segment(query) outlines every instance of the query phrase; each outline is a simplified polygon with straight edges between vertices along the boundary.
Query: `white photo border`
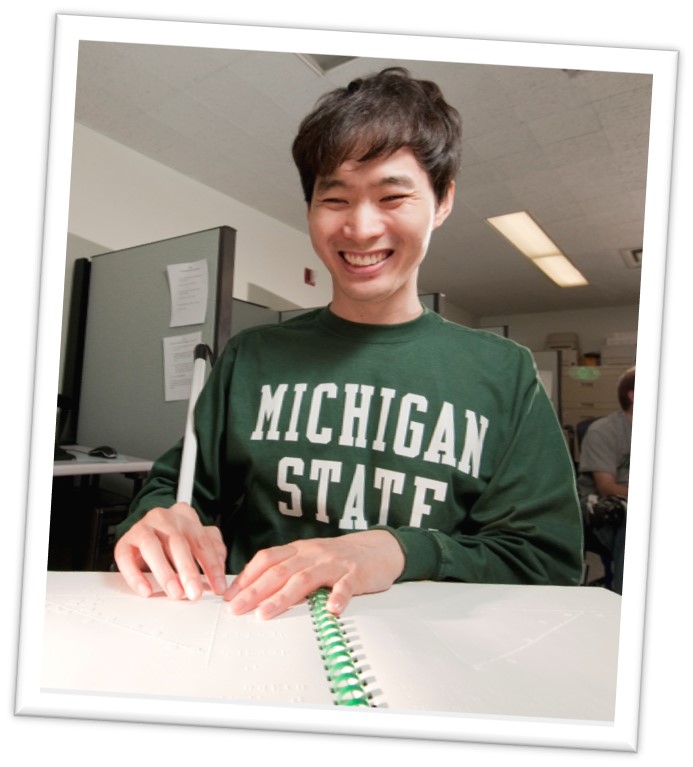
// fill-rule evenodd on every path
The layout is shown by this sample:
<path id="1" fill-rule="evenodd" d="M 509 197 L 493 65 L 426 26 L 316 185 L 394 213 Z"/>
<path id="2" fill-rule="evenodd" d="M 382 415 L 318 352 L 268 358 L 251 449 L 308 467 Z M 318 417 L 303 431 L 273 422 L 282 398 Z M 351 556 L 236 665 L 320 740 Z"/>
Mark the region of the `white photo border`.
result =
<path id="1" fill-rule="evenodd" d="M 677 62 L 676 51 L 472 40 L 457 38 L 123 19 L 60 15 L 57 19 L 37 348 L 24 573 L 16 709 L 17 714 L 281 730 L 532 745 L 635 750 L 637 742 L 658 395 Z M 612 726 L 504 718 L 379 712 L 382 717 L 354 711 L 347 721 L 336 712 L 311 709 L 309 722 L 305 709 L 265 706 L 43 692 L 40 688 L 46 556 L 48 541 L 56 393 L 59 367 L 63 277 L 67 231 L 78 46 L 84 40 L 293 52 L 300 51 L 469 63 L 646 73 L 653 76 L 651 127 L 643 249 L 648 253 L 642 267 L 638 344 L 638 416 L 634 424 L 631 481 L 633 487 L 627 547 L 615 719 Z"/>

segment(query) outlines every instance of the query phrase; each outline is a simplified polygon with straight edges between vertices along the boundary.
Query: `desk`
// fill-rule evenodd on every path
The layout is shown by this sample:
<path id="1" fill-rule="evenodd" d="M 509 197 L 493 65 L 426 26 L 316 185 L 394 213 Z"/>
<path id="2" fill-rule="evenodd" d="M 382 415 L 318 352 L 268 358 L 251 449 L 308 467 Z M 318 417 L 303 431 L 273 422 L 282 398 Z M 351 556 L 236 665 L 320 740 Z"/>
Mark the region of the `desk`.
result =
<path id="1" fill-rule="evenodd" d="M 124 516 L 127 503 L 139 491 L 146 476 L 153 465 L 153 461 L 119 453 L 115 458 L 109 459 L 88 455 L 91 448 L 77 445 L 69 445 L 62 448 L 74 456 L 74 460 L 55 460 L 53 466 L 53 499 L 51 521 L 51 543 L 50 566 L 56 567 L 57 563 L 66 559 L 68 569 L 79 568 L 94 569 L 98 567 L 102 540 L 109 520 L 117 522 Z M 103 475 L 120 475 L 134 482 L 129 496 L 122 497 L 119 504 L 104 499 L 104 494 L 99 491 L 100 481 Z M 69 481 L 80 478 L 80 489 L 78 493 Z"/>
<path id="2" fill-rule="evenodd" d="M 60 460 L 54 461 L 53 470 L 53 477 L 78 476 L 97 476 L 107 474 L 138 475 L 145 475 L 151 468 L 154 463 L 150 460 L 130 456 L 119 453 L 114 459 L 108 459 L 88 455 L 91 448 L 74 445 L 68 445 L 63 448 L 73 456 L 75 460 Z"/>
<path id="3" fill-rule="evenodd" d="M 605 725 L 614 721 L 621 597 L 604 589 L 581 587 L 520 586 L 419 582 L 398 584 L 386 592 L 353 598 L 344 617 L 344 627 L 355 647 L 376 705 L 390 711 L 446 712 L 470 715 L 539 718 Z M 253 615 L 233 616 L 222 599 L 207 591 L 197 602 L 171 601 L 160 593 L 146 600 L 130 592 L 119 573 L 48 572 L 41 691 L 143 696 L 164 701 L 174 698 L 220 704 L 239 702 L 304 705 L 344 710 L 333 705 L 307 605 L 299 605 L 274 620 L 260 621 Z"/>

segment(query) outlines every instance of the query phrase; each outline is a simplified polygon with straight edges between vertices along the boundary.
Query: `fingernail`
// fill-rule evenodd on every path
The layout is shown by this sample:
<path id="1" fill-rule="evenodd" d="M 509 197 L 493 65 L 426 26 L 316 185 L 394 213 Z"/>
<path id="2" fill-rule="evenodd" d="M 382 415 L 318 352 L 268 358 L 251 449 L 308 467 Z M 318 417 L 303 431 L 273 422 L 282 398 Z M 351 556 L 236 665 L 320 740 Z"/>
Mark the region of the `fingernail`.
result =
<path id="1" fill-rule="evenodd" d="M 137 587 L 138 593 L 143 597 L 148 597 L 151 595 L 152 591 L 151 587 L 146 583 L 139 583 Z"/>
<path id="2" fill-rule="evenodd" d="M 184 592 L 177 578 L 171 578 L 166 584 L 166 594 L 173 599 L 179 599 L 183 596 Z"/>
<path id="3" fill-rule="evenodd" d="M 233 613 L 238 614 L 243 613 L 247 608 L 248 603 L 246 599 L 241 598 L 239 599 L 235 599 L 230 602 L 230 608 Z"/>
<path id="4" fill-rule="evenodd" d="M 201 593 L 202 593 L 200 585 L 195 581 L 190 581 L 185 584 L 185 594 L 189 600 L 193 601 L 200 597 Z"/>
<path id="5" fill-rule="evenodd" d="M 343 609 L 343 605 L 341 601 L 337 599 L 329 599 L 326 605 L 327 611 L 337 615 L 341 614 Z"/>
<path id="6" fill-rule="evenodd" d="M 214 581 L 214 589 L 216 593 L 223 593 L 226 589 L 226 579 L 222 576 L 218 576 Z"/>
<path id="7" fill-rule="evenodd" d="M 256 611 L 256 615 L 261 619 L 266 620 L 271 618 L 275 616 L 276 610 L 276 606 L 272 602 L 268 603 L 263 603 Z"/>

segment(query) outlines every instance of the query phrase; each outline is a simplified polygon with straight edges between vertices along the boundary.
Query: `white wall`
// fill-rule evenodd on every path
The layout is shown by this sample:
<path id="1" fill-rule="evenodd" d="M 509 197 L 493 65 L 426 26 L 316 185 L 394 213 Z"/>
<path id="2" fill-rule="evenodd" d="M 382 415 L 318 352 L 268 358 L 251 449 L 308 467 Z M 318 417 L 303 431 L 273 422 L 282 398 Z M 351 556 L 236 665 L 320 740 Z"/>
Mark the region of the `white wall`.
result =
<path id="1" fill-rule="evenodd" d="M 499 315 L 480 318 L 479 327 L 490 326 L 507 325 L 509 329 L 509 337 L 533 350 L 542 350 L 548 333 L 575 332 L 579 335 L 581 353 L 600 352 L 607 336 L 612 333 L 627 331 L 637 331 L 638 319 L 638 305 L 616 307 L 548 312 L 532 314 Z"/>
<path id="2" fill-rule="evenodd" d="M 311 307 L 328 303 L 331 294 L 329 276 L 313 251 L 306 233 L 298 231 L 81 125 L 75 124 L 68 233 L 103 247 L 100 252 L 125 248 L 226 225 L 236 229 L 236 266 L 234 274 L 234 297 L 247 300 L 248 284 L 256 284 L 270 292 L 283 296 L 298 306 Z M 313 268 L 317 276 L 315 288 L 304 283 L 305 267 Z"/>

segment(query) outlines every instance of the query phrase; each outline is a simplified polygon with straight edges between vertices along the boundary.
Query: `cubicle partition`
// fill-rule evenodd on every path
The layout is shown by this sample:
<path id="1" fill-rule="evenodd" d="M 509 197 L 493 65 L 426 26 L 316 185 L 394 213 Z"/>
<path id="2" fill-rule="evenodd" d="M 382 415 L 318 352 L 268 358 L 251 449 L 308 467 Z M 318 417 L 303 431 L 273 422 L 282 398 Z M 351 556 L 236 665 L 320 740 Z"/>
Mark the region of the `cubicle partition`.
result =
<path id="1" fill-rule="evenodd" d="M 185 388 L 185 368 L 192 365 L 191 344 L 198 339 L 217 352 L 222 348 L 232 331 L 231 326 L 235 230 L 223 227 L 92 257 L 91 262 L 77 438 L 78 443 L 85 446 L 110 445 L 119 452 L 154 460 L 183 435 L 189 387 Z"/>

